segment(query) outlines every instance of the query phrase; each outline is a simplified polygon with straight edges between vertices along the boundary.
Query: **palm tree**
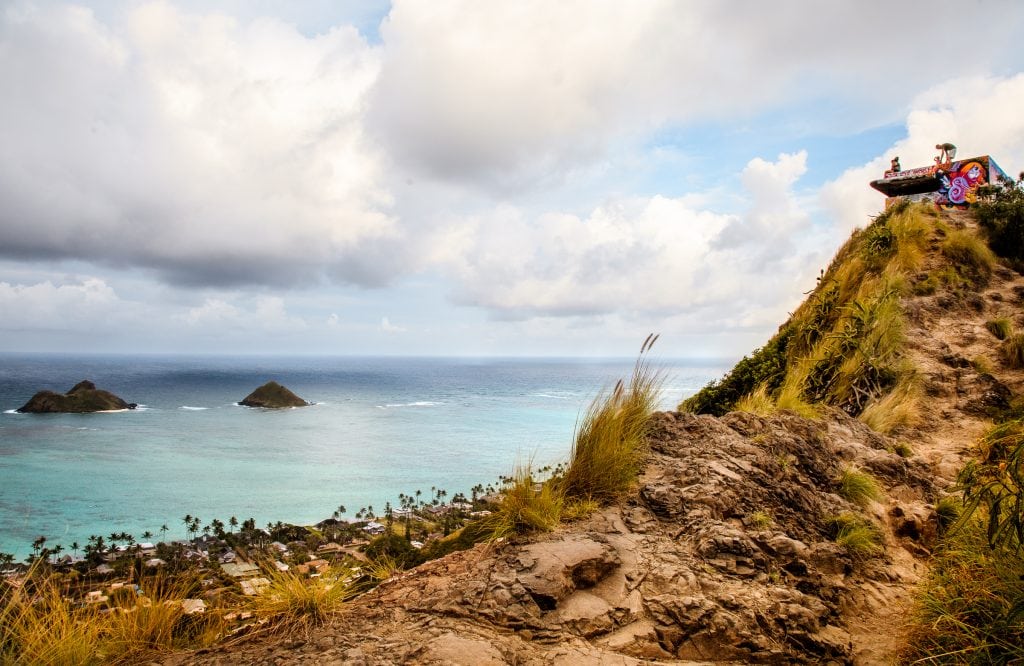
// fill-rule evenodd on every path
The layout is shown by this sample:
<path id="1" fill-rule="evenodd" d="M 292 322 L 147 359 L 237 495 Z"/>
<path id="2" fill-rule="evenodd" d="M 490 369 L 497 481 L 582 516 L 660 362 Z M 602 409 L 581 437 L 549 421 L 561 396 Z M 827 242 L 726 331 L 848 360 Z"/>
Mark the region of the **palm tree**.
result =
<path id="1" fill-rule="evenodd" d="M 164 542 L 166 541 L 166 534 L 169 530 L 168 526 L 166 524 L 162 524 L 160 528 L 161 535 L 161 541 Z"/>
<path id="2" fill-rule="evenodd" d="M 154 534 L 149 530 L 145 530 L 141 535 L 144 540 L 148 541 L 153 538 Z"/>
<path id="3" fill-rule="evenodd" d="M 186 529 L 186 534 L 191 536 L 192 530 L 192 526 L 193 516 L 190 514 L 186 514 L 183 519 L 182 519 L 185 525 Z"/>
<path id="4" fill-rule="evenodd" d="M 238 519 L 234 516 L 229 517 L 229 524 L 231 532 L 233 535 L 234 529 L 238 527 L 239 523 Z"/>
<path id="5" fill-rule="evenodd" d="M 41 535 L 32 541 L 32 548 L 36 557 L 40 555 L 41 550 L 47 539 L 45 536 Z"/>
<path id="6" fill-rule="evenodd" d="M 70 544 L 70 548 L 71 548 L 76 559 L 77 559 L 78 555 L 78 552 L 80 548 L 80 544 L 76 541 L 74 541 Z"/>

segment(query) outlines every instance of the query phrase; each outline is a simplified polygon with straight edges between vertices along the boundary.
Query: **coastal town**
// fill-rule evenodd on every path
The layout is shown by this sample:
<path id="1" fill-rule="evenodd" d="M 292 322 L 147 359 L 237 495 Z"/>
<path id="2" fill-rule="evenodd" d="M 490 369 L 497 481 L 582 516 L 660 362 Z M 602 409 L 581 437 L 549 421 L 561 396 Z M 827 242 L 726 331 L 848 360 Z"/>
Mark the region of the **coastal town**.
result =
<path id="1" fill-rule="evenodd" d="M 19 563 L 10 553 L 0 553 L 0 596 L 46 580 L 51 589 L 59 589 L 64 600 L 78 607 L 95 609 L 102 613 L 129 612 L 155 588 L 173 587 L 182 617 L 203 615 L 214 610 L 230 625 L 226 633 L 244 631 L 250 623 L 260 621 L 247 603 L 271 587 L 275 577 L 311 579 L 340 574 L 352 595 L 364 591 L 397 572 L 467 546 L 456 535 L 468 524 L 490 516 L 501 498 L 495 486 L 479 484 L 467 496 L 460 492 L 449 498 L 446 490 L 438 488 L 399 495 L 397 508 L 388 501 L 379 513 L 371 506 L 361 508 L 349 519 L 345 505 L 338 506 L 330 517 L 308 527 L 278 522 L 259 527 L 253 518 L 203 521 L 197 516 L 185 515 L 181 523 L 187 538 L 154 540 L 154 533 L 146 530 L 139 539 L 126 531 L 88 537 L 87 543 L 56 544 L 41 536 L 32 542 L 32 554 Z M 164 538 L 171 529 L 165 523 L 158 532 Z"/>

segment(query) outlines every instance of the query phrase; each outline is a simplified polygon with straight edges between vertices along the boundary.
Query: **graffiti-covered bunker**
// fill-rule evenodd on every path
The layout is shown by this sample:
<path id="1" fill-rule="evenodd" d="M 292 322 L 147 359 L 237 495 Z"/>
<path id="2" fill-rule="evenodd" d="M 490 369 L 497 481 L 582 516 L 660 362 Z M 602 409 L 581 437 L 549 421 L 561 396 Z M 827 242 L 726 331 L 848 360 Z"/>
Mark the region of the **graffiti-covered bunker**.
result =
<path id="1" fill-rule="evenodd" d="M 986 155 L 953 161 L 956 148 L 946 143 L 953 151 L 943 150 L 933 165 L 905 170 L 900 170 L 898 158 L 893 160 L 893 168 L 885 172 L 883 178 L 871 182 L 870 186 L 886 195 L 886 206 L 901 198 L 909 198 L 913 200 L 932 200 L 938 205 L 948 207 L 966 207 L 977 201 L 977 191 L 980 186 L 998 183 L 1007 176 L 991 157 Z"/>

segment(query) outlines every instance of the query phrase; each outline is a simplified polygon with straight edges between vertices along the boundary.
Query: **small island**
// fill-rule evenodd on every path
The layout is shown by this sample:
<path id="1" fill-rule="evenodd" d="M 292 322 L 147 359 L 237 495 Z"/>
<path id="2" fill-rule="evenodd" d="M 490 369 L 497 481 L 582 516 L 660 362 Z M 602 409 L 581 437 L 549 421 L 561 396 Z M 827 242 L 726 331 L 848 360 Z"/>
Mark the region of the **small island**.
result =
<path id="1" fill-rule="evenodd" d="M 279 408 L 301 407 L 313 404 L 301 398 L 287 388 L 274 381 L 270 381 L 255 390 L 237 404 L 250 407 L 278 409 Z"/>
<path id="2" fill-rule="evenodd" d="M 105 390 L 97 389 L 94 383 L 84 379 L 65 394 L 61 394 L 46 390 L 38 392 L 23 406 L 16 411 L 20 413 L 85 413 L 133 409 L 137 408 L 137 403 L 129 403 L 111 392 Z"/>

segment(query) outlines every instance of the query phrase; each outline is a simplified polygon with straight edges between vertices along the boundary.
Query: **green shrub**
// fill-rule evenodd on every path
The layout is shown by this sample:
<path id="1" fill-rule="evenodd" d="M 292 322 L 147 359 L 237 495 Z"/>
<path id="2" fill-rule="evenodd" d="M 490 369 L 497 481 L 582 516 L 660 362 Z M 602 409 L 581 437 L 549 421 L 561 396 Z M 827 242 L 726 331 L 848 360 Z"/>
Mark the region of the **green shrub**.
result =
<path id="1" fill-rule="evenodd" d="M 1024 560 L 1015 552 L 1003 549 L 992 550 L 988 547 L 984 522 L 975 519 L 945 539 L 933 560 L 927 577 L 919 589 L 915 602 L 901 663 L 943 664 L 948 663 L 982 665 L 1024 663 Z"/>
<path id="2" fill-rule="evenodd" d="M 977 203 L 974 210 L 977 219 L 987 238 L 989 246 L 998 256 L 1006 258 L 1019 266 L 1024 259 L 1024 192 L 1019 184 L 1010 183 L 996 189 L 991 197 L 987 197 Z"/>
<path id="3" fill-rule="evenodd" d="M 958 484 L 963 493 L 964 509 L 958 524 L 963 524 L 980 511 L 987 522 L 987 537 L 992 548 L 1005 548 L 1019 552 L 1024 544 L 1024 420 L 1013 420 L 995 426 L 985 435 L 980 444 L 978 459 L 968 462 L 958 475 Z"/>
<path id="4" fill-rule="evenodd" d="M 735 409 L 736 404 L 742 397 L 751 393 L 760 386 L 764 386 L 769 393 L 775 391 L 783 382 L 787 369 L 786 352 L 793 330 L 787 326 L 775 336 L 765 345 L 742 359 L 721 380 L 713 381 L 696 394 L 685 400 L 678 407 L 680 411 L 720 416 Z"/>
<path id="5" fill-rule="evenodd" d="M 1013 323 L 1009 318 L 1001 317 L 986 322 L 985 327 L 991 334 L 999 340 L 1006 340 L 1013 332 Z"/>
<path id="6" fill-rule="evenodd" d="M 369 560 L 383 560 L 389 558 L 397 563 L 400 567 L 407 568 L 420 564 L 420 553 L 403 537 L 392 532 L 387 532 L 376 537 L 366 546 L 365 553 Z"/>

